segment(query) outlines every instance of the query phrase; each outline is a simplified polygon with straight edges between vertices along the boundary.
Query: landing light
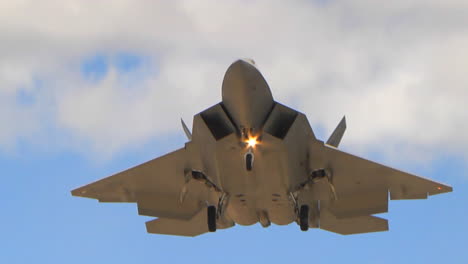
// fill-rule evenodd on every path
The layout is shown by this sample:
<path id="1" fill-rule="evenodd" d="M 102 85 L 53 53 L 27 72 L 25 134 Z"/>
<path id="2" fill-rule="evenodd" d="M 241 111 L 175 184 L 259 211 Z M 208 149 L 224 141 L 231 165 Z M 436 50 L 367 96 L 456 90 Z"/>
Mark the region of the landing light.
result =
<path id="1" fill-rule="evenodd" d="M 246 141 L 248 145 L 248 147 L 252 147 L 252 148 L 256 146 L 258 143 L 257 138 L 255 137 L 249 137 L 247 141 Z"/>

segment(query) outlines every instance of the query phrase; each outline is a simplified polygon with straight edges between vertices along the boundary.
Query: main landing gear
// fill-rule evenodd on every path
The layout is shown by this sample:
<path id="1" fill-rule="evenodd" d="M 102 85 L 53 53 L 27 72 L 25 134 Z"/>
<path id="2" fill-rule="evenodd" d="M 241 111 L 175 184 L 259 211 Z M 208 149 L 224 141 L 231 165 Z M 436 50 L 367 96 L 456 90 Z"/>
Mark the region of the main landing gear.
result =
<path id="1" fill-rule="evenodd" d="M 299 210 L 299 221 L 300 229 L 303 231 L 307 231 L 309 228 L 309 206 L 307 205 L 302 205 Z"/>
<path id="2" fill-rule="evenodd" d="M 215 232 L 216 230 L 217 224 L 216 226 L 217 214 L 216 207 L 214 206 L 208 206 L 207 209 L 207 216 L 208 230 L 211 232 Z"/>
<path id="3" fill-rule="evenodd" d="M 179 196 L 179 202 L 182 204 L 188 191 L 187 187 L 189 182 L 193 179 L 200 182 L 204 183 L 208 188 L 213 190 L 220 194 L 220 197 L 217 206 L 213 205 L 207 206 L 207 223 L 209 232 L 215 232 L 217 228 L 217 220 L 223 216 L 225 208 L 229 198 L 229 195 L 220 188 L 208 177 L 202 172 L 197 170 L 185 170 L 185 183 L 182 188 L 181 192 Z"/>
<path id="4" fill-rule="evenodd" d="M 223 192 L 220 198 L 219 197 L 218 206 L 210 205 L 207 208 L 207 216 L 208 230 L 211 232 L 215 232 L 217 228 L 217 220 L 221 218 L 224 214 L 224 209 L 225 209 L 228 202 L 229 196 L 227 193 Z"/>
<path id="5" fill-rule="evenodd" d="M 292 201 L 294 205 L 297 216 L 296 220 L 299 225 L 301 230 L 306 232 L 309 228 L 309 205 L 304 204 L 299 207 L 298 206 L 297 198 L 294 193 L 290 193 L 290 198 Z"/>

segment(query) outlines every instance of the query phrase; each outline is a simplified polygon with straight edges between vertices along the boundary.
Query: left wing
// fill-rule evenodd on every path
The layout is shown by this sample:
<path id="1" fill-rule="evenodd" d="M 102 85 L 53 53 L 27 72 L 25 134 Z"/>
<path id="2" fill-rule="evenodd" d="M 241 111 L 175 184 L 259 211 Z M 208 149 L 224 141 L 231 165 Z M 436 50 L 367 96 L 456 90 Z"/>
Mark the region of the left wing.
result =
<path id="1" fill-rule="evenodd" d="M 187 154 L 184 148 L 173 152 L 93 183 L 79 188 L 72 191 L 72 195 L 97 199 L 101 202 L 137 202 L 139 214 L 150 216 L 189 220 L 198 213 L 204 205 L 203 201 L 207 201 L 209 193 L 208 188 L 195 181 L 191 181 L 187 187 L 190 191 L 187 193 L 183 202 L 180 201 L 180 193 L 185 183 L 184 172 L 187 160 Z"/>
<path id="2" fill-rule="evenodd" d="M 392 200 L 401 199 L 425 199 L 429 195 L 433 195 L 452 191 L 452 187 L 395 169 L 358 157 L 324 145 L 322 148 L 322 153 L 324 160 L 324 167 L 330 169 L 332 174 L 332 181 L 338 197 L 342 196 L 346 197 L 360 193 L 374 192 L 380 190 L 388 191 Z"/>
<path id="3" fill-rule="evenodd" d="M 321 144 L 314 145 L 313 161 L 330 172 L 330 199 L 320 207 L 321 214 L 320 227 L 327 230 L 344 234 L 383 231 L 388 229 L 386 220 L 370 216 L 374 214 L 388 212 L 388 197 L 393 200 L 400 199 L 426 199 L 428 196 L 452 191 L 452 187 L 427 179 L 398 170 L 346 153 L 334 148 Z M 327 185 L 322 181 L 312 187 L 317 193 Z"/>

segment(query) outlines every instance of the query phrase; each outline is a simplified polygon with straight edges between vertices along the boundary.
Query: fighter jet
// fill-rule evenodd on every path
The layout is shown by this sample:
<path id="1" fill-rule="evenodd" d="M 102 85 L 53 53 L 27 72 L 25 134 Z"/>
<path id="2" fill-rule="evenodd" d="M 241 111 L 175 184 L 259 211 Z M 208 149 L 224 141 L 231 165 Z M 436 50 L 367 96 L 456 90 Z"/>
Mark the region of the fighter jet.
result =
<path id="1" fill-rule="evenodd" d="M 295 221 L 304 232 L 313 227 L 341 234 L 353 234 L 388 230 L 388 220 L 373 215 L 388 212 L 388 200 L 413 199 L 425 199 L 429 196 L 452 191 L 452 187 L 379 164 L 344 152 L 337 149 L 346 129 L 346 119 L 342 120 L 326 142 L 317 139 L 305 115 L 274 100 L 268 84 L 252 60 L 238 60 L 228 67 L 222 85 L 222 101 L 194 116 L 192 132 L 182 123 L 188 142 L 180 149 L 142 164 L 72 191 L 72 195 L 97 199 L 101 202 L 128 202 L 137 204 L 139 214 L 158 218 L 145 223 L 148 233 L 187 236 L 194 236 L 238 225 L 252 225 L 258 222 L 265 228 L 273 224 L 285 226 Z"/>

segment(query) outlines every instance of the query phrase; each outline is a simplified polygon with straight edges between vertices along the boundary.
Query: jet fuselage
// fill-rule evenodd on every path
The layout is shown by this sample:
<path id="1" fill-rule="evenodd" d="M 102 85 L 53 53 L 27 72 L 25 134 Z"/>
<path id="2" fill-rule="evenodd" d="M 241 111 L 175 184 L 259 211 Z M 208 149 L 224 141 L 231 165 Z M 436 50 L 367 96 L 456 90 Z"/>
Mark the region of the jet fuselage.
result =
<path id="1" fill-rule="evenodd" d="M 193 137 L 192 142 L 197 146 L 199 141 L 204 146 L 199 146 L 200 155 L 192 155 L 203 157 L 197 169 L 201 171 L 214 182 L 218 188 L 228 195 L 225 209 L 227 213 L 226 217 L 241 225 L 250 225 L 259 222 L 266 227 L 271 222 L 281 225 L 289 224 L 296 219 L 294 189 L 303 182 L 307 180 L 309 166 L 307 137 L 314 136 L 307 121 L 303 114 L 282 105 L 274 101 L 269 87 L 261 74 L 253 64 L 243 60 L 238 60 L 228 68 L 223 81 L 222 90 L 222 103 L 202 112 L 194 118 Z M 255 145 L 248 143 L 249 139 L 257 141 Z M 214 138 L 208 140 L 206 134 L 212 134 Z M 206 133 L 206 125 L 211 133 Z"/>

